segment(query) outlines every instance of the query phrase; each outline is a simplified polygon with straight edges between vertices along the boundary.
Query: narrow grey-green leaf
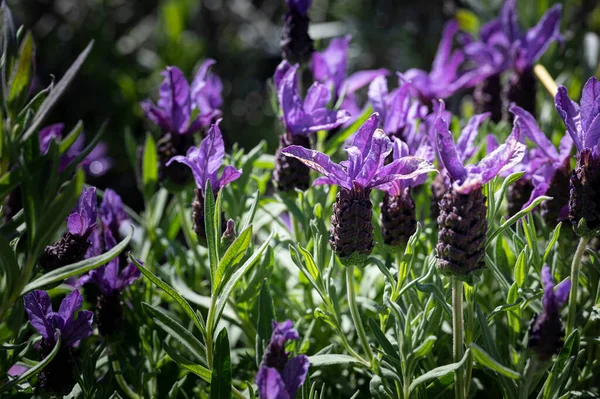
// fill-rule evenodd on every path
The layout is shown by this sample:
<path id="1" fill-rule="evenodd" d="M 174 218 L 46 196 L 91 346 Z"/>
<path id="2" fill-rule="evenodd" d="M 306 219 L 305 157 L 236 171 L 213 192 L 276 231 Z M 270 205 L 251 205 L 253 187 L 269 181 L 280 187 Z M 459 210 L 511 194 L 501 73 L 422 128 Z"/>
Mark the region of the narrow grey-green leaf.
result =
<path id="1" fill-rule="evenodd" d="M 252 226 L 250 226 L 242 231 L 232 244 L 229 247 L 223 256 L 220 260 L 219 264 L 214 277 L 214 283 L 218 291 L 218 288 L 226 275 L 232 273 L 232 269 L 241 261 L 246 251 L 250 244 L 252 237 Z"/>
<path id="2" fill-rule="evenodd" d="M 180 355 L 172 348 L 167 345 L 163 345 L 163 349 L 174 362 L 195 374 L 205 381 L 209 383 L 211 382 L 211 371 L 208 369 L 198 364 L 192 362 L 186 359 Z"/>
<path id="3" fill-rule="evenodd" d="M 215 343 L 214 354 L 215 353 L 212 371 L 211 384 L 211 399 L 230 399 L 232 396 L 232 368 L 227 330 L 223 328 L 218 335 Z"/>
<path id="4" fill-rule="evenodd" d="M 439 378 L 448 374 L 460 368 L 465 362 L 470 352 L 470 348 L 465 351 L 464 357 L 460 361 L 435 368 L 413 380 L 409 387 L 409 392 L 411 392 L 419 385 L 425 382 Z"/>
<path id="5" fill-rule="evenodd" d="M 347 365 L 360 364 L 360 361 L 353 357 L 352 356 L 335 354 L 326 354 L 320 355 L 309 356 L 310 367 L 321 367 L 335 365 Z"/>
<path id="6" fill-rule="evenodd" d="M 475 360 L 482 365 L 500 374 L 513 379 L 517 379 L 521 378 L 521 374 L 505 366 L 504 366 L 494 359 L 486 352 L 480 347 L 477 344 L 473 343 L 470 346 L 473 352 Z"/>

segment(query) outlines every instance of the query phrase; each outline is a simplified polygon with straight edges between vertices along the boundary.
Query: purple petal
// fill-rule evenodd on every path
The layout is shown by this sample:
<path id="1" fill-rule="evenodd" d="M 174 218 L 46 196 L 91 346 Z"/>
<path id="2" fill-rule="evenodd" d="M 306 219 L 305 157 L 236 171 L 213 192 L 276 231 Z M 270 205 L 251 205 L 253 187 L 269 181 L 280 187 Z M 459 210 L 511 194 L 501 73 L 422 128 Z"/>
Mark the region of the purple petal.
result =
<path id="1" fill-rule="evenodd" d="M 58 123 L 45 127 L 39 131 L 40 153 L 42 154 L 46 154 L 52 141 L 58 139 L 62 137 L 62 133 L 64 129 L 64 124 Z"/>
<path id="2" fill-rule="evenodd" d="M 570 158 L 571 153 L 573 148 L 573 141 L 570 135 L 565 133 L 559 144 L 559 160 L 561 163 L 565 161 L 566 158 Z"/>
<path id="3" fill-rule="evenodd" d="M 479 127 L 483 121 L 489 117 L 492 113 L 486 112 L 486 113 L 474 115 L 474 116 L 470 118 L 467 124 L 463 129 L 459 138 L 456 146 L 458 154 L 463 162 L 470 158 L 474 154 L 475 150 L 474 142 L 477 135 Z"/>
<path id="4" fill-rule="evenodd" d="M 272 322 L 273 333 L 273 337 L 280 336 L 284 341 L 291 340 L 299 340 L 300 336 L 295 328 L 294 330 L 292 321 L 288 319 L 283 322 L 279 323 L 274 320 Z"/>
<path id="5" fill-rule="evenodd" d="M 587 132 L 589 129 L 593 121 L 600 113 L 600 81 L 595 77 L 591 77 L 586 83 L 582 91 L 581 100 L 581 119 L 583 130 Z"/>
<path id="6" fill-rule="evenodd" d="M 21 375 L 26 372 L 29 368 L 19 364 L 15 364 L 7 371 L 7 375 L 11 376 L 12 377 L 17 377 Z"/>
<path id="7" fill-rule="evenodd" d="M 421 115 L 411 113 L 418 110 L 419 104 L 415 101 L 412 106 L 410 94 L 412 88 L 410 83 L 404 83 L 398 90 L 394 91 L 390 102 L 389 113 L 385 119 L 384 128 L 385 132 L 388 134 L 396 133 L 406 126 L 408 122 L 411 122 L 415 119 L 420 118 Z"/>
<path id="8" fill-rule="evenodd" d="M 436 120 L 435 121 L 435 130 L 437 138 L 437 145 L 440 159 L 445 168 L 453 179 L 457 181 L 465 180 L 467 173 L 463 165 L 447 123 L 442 116 L 445 106 L 443 101 L 440 101 Z"/>
<path id="9" fill-rule="evenodd" d="M 517 40 L 521 37 L 521 33 L 519 28 L 517 16 L 516 11 L 516 0 L 506 0 L 503 7 L 500 18 L 503 27 L 506 35 L 509 39 L 511 43 Z"/>
<path id="10" fill-rule="evenodd" d="M 219 188 L 222 188 L 228 184 L 234 181 L 240 177 L 242 173 L 242 169 L 235 169 L 235 167 L 231 166 L 226 166 L 223 170 L 219 183 Z"/>
<path id="11" fill-rule="evenodd" d="M 74 290 L 64 298 L 61 303 L 59 308 L 58 315 L 63 320 L 65 325 L 72 321 L 74 315 L 82 306 L 83 302 L 83 298 L 78 290 Z"/>
<path id="12" fill-rule="evenodd" d="M 345 167 L 350 178 L 352 180 L 356 179 L 361 170 L 363 166 L 363 157 L 361 152 L 356 146 L 346 147 L 345 150 L 348 156 L 348 161 L 344 161 L 340 164 Z"/>
<path id="13" fill-rule="evenodd" d="M 171 66 L 162 72 L 164 80 L 160 87 L 159 96 L 158 107 L 165 112 L 170 128 L 173 133 L 184 133 L 190 121 L 191 106 L 190 89 L 186 79 L 183 73 L 179 68 Z"/>
<path id="14" fill-rule="evenodd" d="M 346 77 L 347 60 L 349 43 L 351 39 L 350 34 L 343 38 L 335 38 L 331 40 L 327 49 L 322 52 L 314 52 L 312 59 L 312 69 L 315 80 L 328 85 L 332 85 L 335 92 L 340 95 L 342 90 L 344 81 Z"/>
<path id="15" fill-rule="evenodd" d="M 354 134 L 351 145 L 358 148 L 364 159 L 369 152 L 371 147 L 373 136 L 379 124 L 379 116 L 377 113 L 373 113 L 361 126 L 355 134 Z"/>
<path id="16" fill-rule="evenodd" d="M 274 368 L 262 366 L 256 376 L 256 383 L 258 387 L 259 397 L 262 399 L 291 399 L 286 389 L 284 381 L 278 371 Z"/>
<path id="17" fill-rule="evenodd" d="M 54 342 L 55 333 L 53 327 L 49 321 L 52 313 L 52 306 L 50 298 L 46 291 L 36 290 L 24 295 L 24 306 L 31 324 L 43 338 L 52 343 Z"/>
<path id="18" fill-rule="evenodd" d="M 157 107 L 149 100 L 144 100 L 140 105 L 144 113 L 147 118 L 158 126 L 163 130 L 166 131 L 170 130 L 170 120 L 168 115 L 161 109 Z"/>
<path id="19" fill-rule="evenodd" d="M 282 150 L 283 154 L 297 159 L 299 160 L 310 168 L 322 174 L 326 177 L 334 181 L 339 185 L 349 190 L 352 189 L 352 184 L 350 179 L 343 167 L 332 162 L 328 156 L 315 150 L 311 150 L 298 146 L 289 146 Z"/>
<path id="20" fill-rule="evenodd" d="M 563 120 L 567 128 L 567 130 L 571 136 L 577 148 L 581 150 L 585 148 L 584 137 L 581 120 L 580 110 L 578 104 L 572 101 L 568 96 L 567 89 L 563 86 L 559 86 L 555 99 L 555 106 L 558 113 Z"/>
<path id="21" fill-rule="evenodd" d="M 305 355 L 299 355 L 299 356 L 289 359 L 284 368 L 281 374 L 283 380 L 288 394 L 290 398 L 294 398 L 298 389 L 304 384 L 309 369 L 310 363 L 308 357 Z"/>
<path id="22" fill-rule="evenodd" d="M 282 80 L 291 67 L 287 60 L 284 59 L 277 67 L 275 71 L 273 79 L 275 87 L 277 90 Z"/>
<path id="23" fill-rule="evenodd" d="M 457 21 L 451 20 L 445 24 L 442 35 L 442 38 L 439 44 L 432 67 L 432 79 L 435 79 L 434 76 L 439 76 L 444 73 L 448 65 L 452 49 L 452 43 L 454 35 L 458 32 L 459 26 Z"/>
<path id="24" fill-rule="evenodd" d="M 93 312 L 85 310 L 80 310 L 77 316 L 77 319 L 72 321 L 64 327 L 64 331 L 61 331 L 64 346 L 75 346 L 79 341 L 92 335 L 93 329 L 92 325 L 94 316 Z"/>
<path id="25" fill-rule="evenodd" d="M 342 91 L 345 91 L 346 94 L 351 94 L 370 83 L 376 78 L 380 76 L 386 76 L 390 73 L 387 69 L 381 68 L 383 69 L 371 70 L 366 70 L 357 72 L 348 77 L 344 82 Z"/>
<path id="26" fill-rule="evenodd" d="M 135 264 L 131 262 L 123 269 L 118 277 L 118 281 L 115 287 L 116 290 L 121 291 L 126 287 L 132 284 L 136 280 L 140 277 L 141 273 Z"/>
<path id="27" fill-rule="evenodd" d="M 108 227 L 108 229 L 113 233 L 113 237 L 119 231 L 120 225 L 124 222 L 130 220 L 125 210 L 121 197 L 116 192 L 111 189 L 106 189 L 104 193 L 103 199 L 100 205 L 100 219 L 103 225 Z"/>
<path id="28" fill-rule="evenodd" d="M 389 155 L 392 150 L 392 143 L 383 130 L 377 129 L 373 135 L 369 151 L 363 159 L 363 165 L 360 172 L 355 180 L 360 186 L 367 188 L 371 183 L 371 181 L 378 171 L 383 165 L 385 158 Z"/>
<path id="29" fill-rule="evenodd" d="M 315 81 L 309 88 L 306 95 L 303 106 L 304 113 L 310 114 L 320 109 L 325 108 L 331 99 L 331 91 L 325 86 Z"/>
<path id="30" fill-rule="evenodd" d="M 559 155 L 554 146 L 541 130 L 537 124 L 534 117 L 527 111 L 515 104 L 511 104 L 508 110 L 516 116 L 515 123 L 520 123 L 520 130 L 522 134 L 536 144 L 539 149 L 549 158 L 553 160 L 558 160 Z"/>
<path id="31" fill-rule="evenodd" d="M 73 213 L 68 216 L 67 222 L 67 226 L 70 233 L 74 235 L 83 236 L 87 228 L 86 221 L 83 216 L 77 213 Z"/>
<path id="32" fill-rule="evenodd" d="M 214 59 L 206 59 L 201 65 L 196 74 L 194 78 L 190 87 L 190 94 L 192 99 L 195 99 L 202 91 L 206 84 L 206 80 L 208 72 L 211 66 L 217 63 Z"/>
<path id="33" fill-rule="evenodd" d="M 219 120 L 209 128 L 206 139 L 205 137 L 200 144 L 200 150 L 198 158 L 198 165 L 202 173 L 203 181 L 210 180 L 214 191 L 218 186 L 216 181 L 218 169 L 220 168 L 225 154 L 223 138 L 219 126 L 220 120 Z"/>
<path id="34" fill-rule="evenodd" d="M 205 181 L 203 173 L 198 164 L 200 151 L 198 147 L 190 147 L 187 152 L 185 156 L 175 156 L 170 159 L 165 165 L 168 166 L 174 162 L 182 163 L 190 168 L 194 177 L 197 187 L 203 191 L 204 190 L 206 179 Z"/>
<path id="35" fill-rule="evenodd" d="M 555 296 L 555 300 L 557 304 L 558 307 L 562 307 L 562 306 L 566 301 L 568 298 L 571 286 L 571 281 L 569 280 L 565 280 L 556 287 Z"/>
<path id="36" fill-rule="evenodd" d="M 293 133 L 297 130 L 296 126 L 300 125 L 304 117 L 302 100 L 298 92 L 297 72 L 299 67 L 297 63 L 288 70 L 280 82 L 278 89 L 278 97 L 280 106 L 283 116 L 283 121 L 288 131 Z"/>
<path id="37" fill-rule="evenodd" d="M 522 45 L 525 49 L 526 54 L 525 59 L 518 59 L 516 67 L 521 71 L 531 66 L 541 57 L 548 47 L 553 41 L 561 39 L 560 30 L 560 25 L 562 6 L 559 2 L 548 10 L 539 22 L 527 32 Z"/>
<path id="38" fill-rule="evenodd" d="M 386 119 L 386 101 L 388 94 L 388 90 L 387 81 L 385 76 L 378 76 L 373 80 L 369 86 L 368 95 L 369 101 L 373 108 L 374 112 L 378 113 L 383 121 L 387 120 Z"/>

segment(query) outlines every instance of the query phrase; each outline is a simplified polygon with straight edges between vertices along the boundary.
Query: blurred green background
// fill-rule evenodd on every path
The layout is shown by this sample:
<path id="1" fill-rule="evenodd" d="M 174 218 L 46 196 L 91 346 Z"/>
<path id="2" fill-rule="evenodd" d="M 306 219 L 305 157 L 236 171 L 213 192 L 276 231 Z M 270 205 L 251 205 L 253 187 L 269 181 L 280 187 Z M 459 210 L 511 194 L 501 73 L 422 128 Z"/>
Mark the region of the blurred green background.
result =
<path id="1" fill-rule="evenodd" d="M 160 73 L 166 65 L 178 65 L 189 78 L 203 59 L 210 57 L 217 60 L 215 70 L 224 82 L 223 130 L 228 146 L 235 142 L 247 149 L 266 138 L 272 151 L 276 146 L 279 127 L 271 107 L 266 82 L 280 61 L 279 39 L 283 14 L 287 8 L 283 0 L 9 0 L 17 24 L 32 30 L 36 41 L 37 87 L 46 87 L 53 75 L 60 77 L 90 40 L 95 39 L 95 46 L 78 77 L 53 112 L 49 123 L 64 122 L 69 128 L 82 119 L 89 138 L 107 118 L 110 123 L 103 140 L 109 144 L 109 155 L 116 161 L 113 169 L 104 176 L 89 181 L 102 188 L 113 187 L 134 208 L 141 208 L 141 197 L 137 191 L 134 174 L 124 148 L 124 134 L 129 129 L 140 143 L 150 126 L 144 119 L 138 102 L 148 97 L 155 98 L 161 79 Z M 476 32 L 480 24 L 494 18 L 503 2 L 498 0 L 314 0 L 310 13 L 312 23 L 311 32 L 317 49 L 322 49 L 330 37 L 353 34 L 348 70 L 385 67 L 394 72 L 413 67 L 429 69 L 445 20 L 457 17 L 464 29 Z M 596 0 L 569 0 L 563 2 L 563 30 L 566 40 L 563 47 L 554 45 L 542 61 L 559 83 L 568 83 L 576 87 L 590 75 L 597 74 L 600 24 L 600 2 Z M 531 27 L 556 0 L 519 0 L 521 25 Z"/>

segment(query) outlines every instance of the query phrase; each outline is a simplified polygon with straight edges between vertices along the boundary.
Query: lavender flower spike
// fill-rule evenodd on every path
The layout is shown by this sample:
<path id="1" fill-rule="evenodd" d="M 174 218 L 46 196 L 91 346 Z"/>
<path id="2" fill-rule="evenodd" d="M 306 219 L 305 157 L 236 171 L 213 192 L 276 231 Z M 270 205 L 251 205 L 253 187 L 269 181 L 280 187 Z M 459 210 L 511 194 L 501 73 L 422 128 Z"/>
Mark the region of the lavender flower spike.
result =
<path id="1" fill-rule="evenodd" d="M 428 105 L 433 99 L 443 99 L 449 97 L 461 89 L 472 87 L 487 78 L 493 71 L 489 65 L 480 65 L 474 68 L 459 71 L 463 65 L 465 58 L 464 53 L 459 50 L 452 51 L 452 41 L 459 29 L 457 21 L 450 21 L 445 25 L 441 40 L 430 73 L 419 69 L 410 69 L 400 75 L 403 79 L 412 83 L 413 90 L 413 94 L 420 99 L 422 103 Z"/>
<path id="2" fill-rule="evenodd" d="M 222 165 L 225 154 L 225 150 L 224 143 L 221 131 L 219 127 L 220 119 L 208 129 L 207 135 L 201 142 L 199 147 L 191 147 L 185 156 L 176 156 L 170 159 L 166 165 L 168 166 L 175 162 L 180 163 L 190 168 L 194 177 L 197 188 L 195 189 L 196 199 L 193 204 L 194 229 L 200 238 L 205 237 L 204 222 L 204 201 L 205 195 L 204 191 L 207 183 L 209 181 L 214 194 L 216 195 L 220 189 L 239 178 L 241 174 L 241 170 L 236 169 L 232 166 L 225 166 L 219 177 L 219 170 Z"/>
<path id="3" fill-rule="evenodd" d="M 286 156 L 295 158 L 324 176 L 314 180 L 313 185 L 327 184 L 340 186 L 337 196 L 332 219 L 332 231 L 330 243 L 342 262 L 347 266 L 354 265 L 362 266 L 373 247 L 372 203 L 369 196 L 371 189 L 378 189 L 383 191 L 392 190 L 403 180 L 410 181 L 435 170 L 432 164 L 422 159 L 410 156 L 397 159 L 387 165 L 383 165 L 385 160 L 392 150 L 392 143 L 383 130 L 377 128 L 380 118 L 376 112 L 362 125 L 354 136 L 351 146 L 345 148 L 349 159 L 339 164 L 333 163 L 328 156 L 317 151 L 295 146 L 286 147 L 282 152 Z"/>
<path id="4" fill-rule="evenodd" d="M 541 361 L 547 361 L 551 359 L 554 354 L 559 352 L 563 345 L 564 331 L 560 317 L 560 310 L 568 298 L 571 285 L 571 280 L 564 280 L 554 291 L 554 285 L 549 267 L 545 265 L 542 269 L 542 280 L 544 287 L 544 292 L 542 302 L 543 307 L 542 312 L 533 318 L 529 331 L 529 337 L 528 348 L 534 351 Z"/>
<path id="5" fill-rule="evenodd" d="M 516 116 L 515 123 L 519 125 L 522 135 L 536 144 L 537 148 L 529 151 L 527 162 L 522 162 L 526 174 L 520 180 L 529 181 L 532 187 L 530 198 L 522 205 L 521 209 L 528 207 L 538 196 L 547 195 L 554 198 L 545 202 L 540 206 L 542 216 L 548 225 L 553 227 L 561 220 L 567 219 L 568 213 L 568 183 L 571 170 L 570 163 L 570 157 L 573 145 L 571 137 L 567 134 L 563 136 L 558 151 L 541 130 L 531 114 L 513 103 L 508 110 Z"/>
<path id="6" fill-rule="evenodd" d="M 283 57 L 290 62 L 295 63 L 304 63 L 308 61 L 313 51 L 313 41 L 308 33 L 310 20 L 307 14 L 313 0 L 286 0 L 288 9 L 284 17 L 284 26 L 281 34 L 280 45 Z"/>
<path id="7" fill-rule="evenodd" d="M 290 359 L 289 353 L 285 351 L 285 345 L 287 341 L 300 339 L 298 332 L 294 329 L 290 319 L 282 323 L 273 322 L 273 331 L 271 339 L 265 352 L 256 377 L 256 381 L 261 399 L 291 399 L 295 397 L 297 391 L 304 383 L 310 366 L 308 357 L 305 355 L 299 355 Z"/>
<path id="8" fill-rule="evenodd" d="M 566 125 L 567 130 L 574 142 L 577 149 L 577 164 L 576 168 L 571 176 L 570 185 L 569 218 L 579 236 L 592 236 L 600 234 L 600 202 L 597 198 L 600 198 L 600 83 L 597 78 L 593 77 L 588 80 L 583 89 L 581 99 L 581 106 L 570 99 L 564 86 L 559 86 L 555 101 L 556 109 Z"/>
<path id="9" fill-rule="evenodd" d="M 41 360 L 48 356 L 56 344 L 57 337 L 55 329 L 59 330 L 61 337 L 61 346 L 55 357 L 43 370 L 39 375 L 40 386 L 49 393 L 66 394 L 70 392 L 74 385 L 73 370 L 74 366 L 72 348 L 76 347 L 80 341 L 90 336 L 92 332 L 93 313 L 86 310 L 77 311 L 82 307 L 83 299 L 79 291 L 75 290 L 65 297 L 61 303 L 58 313 L 53 311 L 49 295 L 44 291 L 37 290 L 24 295 L 24 304 L 31 324 L 43 337 L 39 348 Z"/>
<path id="10" fill-rule="evenodd" d="M 442 273 L 464 279 L 470 279 L 473 272 L 483 267 L 482 262 L 485 251 L 487 227 L 486 215 L 487 211 L 486 202 L 481 187 L 502 172 L 511 168 L 523 158 L 525 146 L 519 142 L 519 125 L 515 126 L 507 141 L 485 157 L 477 165 L 464 165 L 460 155 L 461 142 L 455 144 L 447 122 L 443 117 L 444 104 L 441 100 L 435 125 L 439 155 L 451 181 L 450 188 L 439 203 L 440 213 L 437 219 L 439 228 L 437 249 L 438 267 Z"/>
<path id="11" fill-rule="evenodd" d="M 46 247 L 40 258 L 40 265 L 44 270 L 48 271 L 77 262 L 82 260 L 90 244 L 88 238 L 96 226 L 97 214 L 97 204 L 96 191 L 95 187 L 83 190 L 77 205 L 67 219 L 67 224 L 68 230 L 58 242 L 51 246 Z"/>

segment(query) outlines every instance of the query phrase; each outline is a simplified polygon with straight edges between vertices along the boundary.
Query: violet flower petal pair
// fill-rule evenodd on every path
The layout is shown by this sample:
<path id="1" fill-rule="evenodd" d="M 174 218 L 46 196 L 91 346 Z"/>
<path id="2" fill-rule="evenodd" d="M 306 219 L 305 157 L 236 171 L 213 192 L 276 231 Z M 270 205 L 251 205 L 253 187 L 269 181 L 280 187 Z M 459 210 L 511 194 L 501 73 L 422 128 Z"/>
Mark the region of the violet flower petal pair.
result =
<path id="1" fill-rule="evenodd" d="M 91 187 L 88 189 L 84 189 L 78 200 L 78 204 L 68 217 L 67 222 L 68 229 L 71 234 L 81 236 L 87 236 L 96 227 L 97 211 L 97 206 L 96 187 Z"/>
<path id="2" fill-rule="evenodd" d="M 289 146 L 281 152 L 287 156 L 294 157 L 324 176 L 313 181 L 313 185 L 326 184 L 335 184 L 350 190 L 356 186 L 366 189 L 374 189 L 387 190 L 390 184 L 399 180 L 410 180 L 435 170 L 431 164 L 423 160 L 412 157 L 406 157 L 395 160 L 391 163 L 384 166 L 385 159 L 392 150 L 392 142 L 382 130 L 377 128 L 379 121 L 378 113 L 374 113 L 359 129 L 355 134 L 351 145 L 345 149 L 349 159 L 339 164 L 334 164 L 328 156 L 315 150 L 311 150 L 298 146 Z"/>
<path id="3" fill-rule="evenodd" d="M 65 347 L 72 347 L 77 345 L 79 341 L 88 337 L 92 334 L 92 329 L 93 313 L 86 310 L 77 311 L 82 307 L 83 299 L 79 291 L 74 290 L 62 300 L 58 313 L 53 311 L 51 301 L 47 292 L 38 290 L 35 291 L 28 293 L 24 296 L 24 302 L 26 311 L 31 324 L 40 334 L 46 341 L 52 345 L 56 343 L 56 336 L 55 329 L 59 330 L 61 334 L 62 345 Z"/>
<path id="4" fill-rule="evenodd" d="M 345 123 L 350 117 L 349 113 L 344 110 L 335 111 L 326 108 L 331 99 L 331 91 L 318 82 L 313 83 L 309 88 L 303 101 L 299 94 L 297 73 L 299 65 L 290 66 L 287 61 L 283 61 L 278 67 L 274 76 L 274 82 L 277 88 L 279 104 L 282 112 L 282 121 L 288 133 L 295 135 L 303 134 L 304 135 L 322 130 L 331 130 Z"/>
<path id="5" fill-rule="evenodd" d="M 295 397 L 297 391 L 302 385 L 306 378 L 310 364 L 307 355 L 301 355 L 291 358 L 285 350 L 285 345 L 287 341 L 300 339 L 298 332 L 294 329 L 291 321 L 288 320 L 282 323 L 273 322 L 273 331 L 272 336 L 261 363 L 259 371 L 256 377 L 256 381 L 261 399 L 291 399 Z"/>
<path id="6" fill-rule="evenodd" d="M 520 129 L 519 125 L 515 125 L 511 134 L 505 143 L 487 155 L 477 164 L 464 165 L 464 161 L 461 156 L 464 152 L 463 148 L 467 148 L 455 143 L 447 121 L 443 117 L 442 112 L 444 108 L 443 101 L 440 101 L 435 127 L 437 138 L 437 145 L 441 161 L 450 176 L 455 191 L 462 194 L 466 194 L 474 190 L 480 189 L 483 185 L 504 171 L 509 169 L 522 160 L 526 148 L 519 140 Z M 472 135 L 473 125 L 469 130 L 469 135 Z"/>
<path id="7" fill-rule="evenodd" d="M 581 107 L 569 98 L 567 90 L 564 86 L 559 86 L 555 99 L 555 106 L 557 111 L 567 127 L 567 130 L 576 146 L 578 151 L 588 148 L 593 151 L 594 156 L 599 156 L 599 150 L 598 145 L 600 141 L 600 83 L 597 78 L 591 77 L 586 83 L 582 91 L 581 100 Z"/>
<path id="8" fill-rule="evenodd" d="M 210 67 L 217 63 L 212 59 L 207 59 L 202 64 L 192 82 L 190 89 L 190 95 L 197 108 L 199 108 L 200 115 L 209 115 L 214 118 L 216 118 L 221 115 L 220 108 L 223 103 L 222 95 L 223 85 L 221 79 L 214 73 L 209 71 Z"/>
<path id="9" fill-rule="evenodd" d="M 215 193 L 220 189 L 238 178 L 241 174 L 241 170 L 237 170 L 232 166 L 225 166 L 220 177 L 218 175 L 218 171 L 222 165 L 225 154 L 224 141 L 219 127 L 220 119 L 209 128 L 207 135 L 201 142 L 199 147 L 191 147 L 187 152 L 186 156 L 176 156 L 170 159 L 166 165 L 168 166 L 173 162 L 179 162 L 189 167 L 192 172 L 198 188 L 204 193 L 206 182 L 210 181 L 212 189 Z"/>

